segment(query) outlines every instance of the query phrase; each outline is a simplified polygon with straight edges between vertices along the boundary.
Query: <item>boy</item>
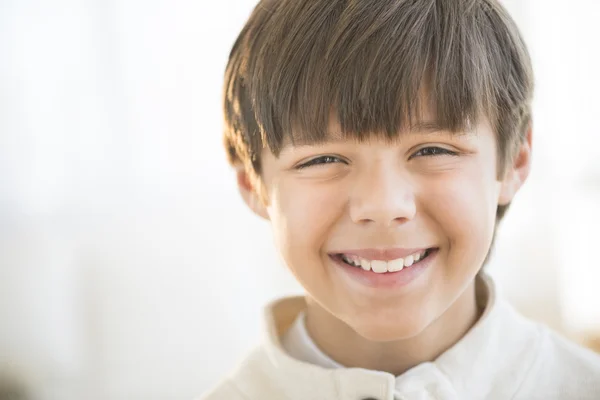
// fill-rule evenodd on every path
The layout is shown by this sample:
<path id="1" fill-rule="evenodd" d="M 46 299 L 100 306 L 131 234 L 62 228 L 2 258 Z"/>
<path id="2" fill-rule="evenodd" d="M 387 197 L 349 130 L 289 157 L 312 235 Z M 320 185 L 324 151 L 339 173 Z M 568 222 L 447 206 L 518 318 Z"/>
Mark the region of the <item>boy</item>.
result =
<path id="1" fill-rule="evenodd" d="M 498 224 L 529 172 L 531 157 L 531 106 L 533 79 L 528 53 L 514 22 L 496 0 L 263 0 L 255 9 L 232 49 L 225 80 L 225 141 L 242 196 L 253 212 L 271 221 L 276 244 L 287 265 L 306 291 L 306 297 L 277 300 L 266 309 L 267 339 L 226 380 L 203 398 L 208 400 L 293 399 L 379 399 L 600 399 L 600 358 L 524 318 L 497 296 L 492 282 L 482 270 L 490 251 Z"/>

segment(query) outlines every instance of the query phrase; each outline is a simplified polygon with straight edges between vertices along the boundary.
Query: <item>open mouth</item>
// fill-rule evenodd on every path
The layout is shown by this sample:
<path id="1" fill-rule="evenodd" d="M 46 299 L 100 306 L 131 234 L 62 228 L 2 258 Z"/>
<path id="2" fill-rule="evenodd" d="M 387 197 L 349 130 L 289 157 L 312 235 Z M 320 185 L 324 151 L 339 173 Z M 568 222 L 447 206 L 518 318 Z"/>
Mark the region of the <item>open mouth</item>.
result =
<path id="1" fill-rule="evenodd" d="M 405 268 L 409 268 L 413 266 L 421 263 L 430 256 L 437 249 L 433 248 L 430 248 L 405 257 L 392 260 L 370 260 L 352 255 L 343 254 L 343 253 L 332 255 L 332 257 L 352 267 L 361 268 L 366 271 L 370 271 L 381 274 L 386 273 L 399 272 Z"/>

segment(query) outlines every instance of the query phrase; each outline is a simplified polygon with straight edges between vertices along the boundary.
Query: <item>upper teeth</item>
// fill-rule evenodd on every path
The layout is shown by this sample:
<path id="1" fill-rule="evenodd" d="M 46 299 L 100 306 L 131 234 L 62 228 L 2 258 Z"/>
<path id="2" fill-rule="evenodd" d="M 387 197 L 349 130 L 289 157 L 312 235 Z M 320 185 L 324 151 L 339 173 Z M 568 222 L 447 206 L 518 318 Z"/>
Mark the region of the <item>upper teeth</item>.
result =
<path id="1" fill-rule="evenodd" d="M 353 255 L 342 255 L 343 260 L 348 263 L 357 267 L 361 267 L 367 271 L 371 270 L 376 273 L 396 272 L 401 270 L 405 267 L 409 267 L 424 257 L 427 250 L 426 250 L 410 255 L 404 258 L 400 258 L 388 261 L 376 260 L 369 260 Z"/>

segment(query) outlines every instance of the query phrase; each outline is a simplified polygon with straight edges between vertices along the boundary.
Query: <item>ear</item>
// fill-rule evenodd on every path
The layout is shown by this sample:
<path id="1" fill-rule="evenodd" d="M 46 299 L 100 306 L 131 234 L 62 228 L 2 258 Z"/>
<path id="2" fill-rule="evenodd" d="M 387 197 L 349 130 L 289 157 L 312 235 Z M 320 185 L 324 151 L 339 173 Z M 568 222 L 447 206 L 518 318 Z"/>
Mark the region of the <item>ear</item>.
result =
<path id="1" fill-rule="evenodd" d="M 261 189 L 258 182 L 255 178 L 256 184 L 253 183 L 250 175 L 243 166 L 236 167 L 236 172 L 238 189 L 244 201 L 253 212 L 260 217 L 268 220 L 269 218 L 263 196 L 261 196 Z"/>
<path id="2" fill-rule="evenodd" d="M 498 201 L 499 205 L 508 205 L 512 200 L 517 192 L 526 180 L 529 175 L 531 166 L 532 140 L 532 128 L 530 124 L 525 139 L 520 145 L 516 156 L 513 160 L 512 164 L 507 166 L 506 168 L 504 177 L 501 182 L 501 187 Z"/>

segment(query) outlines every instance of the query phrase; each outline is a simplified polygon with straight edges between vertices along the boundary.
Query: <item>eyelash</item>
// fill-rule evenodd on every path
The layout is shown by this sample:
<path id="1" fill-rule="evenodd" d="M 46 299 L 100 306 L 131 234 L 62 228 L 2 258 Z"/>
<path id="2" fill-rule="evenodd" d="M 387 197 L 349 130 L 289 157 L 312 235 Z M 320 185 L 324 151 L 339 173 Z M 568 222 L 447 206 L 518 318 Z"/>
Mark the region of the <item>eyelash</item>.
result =
<path id="1" fill-rule="evenodd" d="M 303 169 L 312 166 L 317 165 L 321 165 L 334 163 L 338 161 L 341 161 L 345 163 L 345 161 L 338 157 L 334 156 L 321 156 L 310 160 L 307 162 L 298 166 L 297 169 Z"/>
<path id="2" fill-rule="evenodd" d="M 425 153 L 426 150 L 429 150 L 429 154 L 422 154 L 421 157 L 433 157 L 443 155 L 457 156 L 459 153 L 441 147 L 433 146 L 429 146 L 421 149 L 412 155 L 409 159 L 412 159 L 420 153 Z M 330 164 L 340 162 L 347 163 L 342 159 L 335 156 L 329 156 L 325 156 L 317 157 L 307 162 L 296 167 L 298 170 L 306 168 L 311 166 L 320 165 Z"/>
<path id="3" fill-rule="evenodd" d="M 435 146 L 431 146 L 429 147 L 425 147 L 421 149 L 415 153 L 409 158 L 412 158 L 416 156 L 416 155 L 425 151 L 425 150 L 429 150 L 433 152 L 433 154 L 421 155 L 424 157 L 431 157 L 441 155 L 447 155 L 456 156 L 459 154 L 458 153 L 445 148 Z"/>

